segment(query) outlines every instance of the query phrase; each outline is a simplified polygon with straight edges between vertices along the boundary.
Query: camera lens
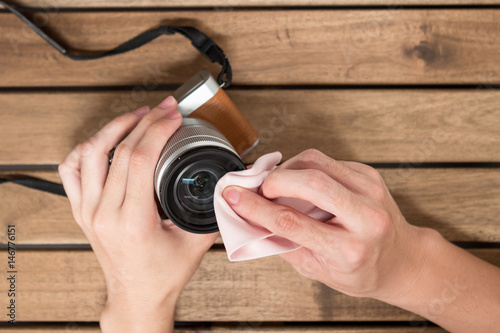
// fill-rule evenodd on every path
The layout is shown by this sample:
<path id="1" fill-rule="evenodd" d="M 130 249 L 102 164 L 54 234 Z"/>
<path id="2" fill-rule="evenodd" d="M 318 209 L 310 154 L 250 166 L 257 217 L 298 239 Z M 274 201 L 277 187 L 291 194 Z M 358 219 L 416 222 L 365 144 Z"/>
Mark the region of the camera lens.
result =
<path id="1" fill-rule="evenodd" d="M 181 126 L 167 142 L 162 152 L 155 172 L 154 183 L 158 201 L 166 215 L 173 223 L 185 230 L 196 233 L 210 233 L 218 231 L 213 205 L 214 190 L 218 180 L 230 171 L 244 170 L 245 166 L 234 149 L 222 134 L 211 124 L 200 119 L 184 118 Z"/>
<path id="2" fill-rule="evenodd" d="M 227 171 L 219 165 L 203 163 L 196 163 L 191 166 L 185 172 L 181 173 L 178 183 L 175 187 L 177 188 L 177 199 L 184 208 L 194 213 L 201 213 L 209 211 L 213 211 L 213 196 L 216 183 Z"/>

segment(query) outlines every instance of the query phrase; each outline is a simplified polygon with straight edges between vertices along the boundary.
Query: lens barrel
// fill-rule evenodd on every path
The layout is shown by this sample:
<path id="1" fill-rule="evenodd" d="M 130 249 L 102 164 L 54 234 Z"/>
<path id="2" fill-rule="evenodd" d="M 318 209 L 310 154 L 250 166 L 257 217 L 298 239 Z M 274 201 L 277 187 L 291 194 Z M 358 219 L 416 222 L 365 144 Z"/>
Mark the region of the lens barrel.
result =
<path id="1" fill-rule="evenodd" d="M 181 126 L 167 142 L 161 154 L 155 171 L 154 180 L 155 191 L 159 202 L 167 217 L 175 224 L 184 230 L 196 233 L 210 233 L 218 231 L 213 205 L 213 198 L 215 186 L 218 180 L 228 172 L 247 169 L 234 149 L 224 136 L 211 124 L 203 120 L 192 118 L 184 118 Z"/>

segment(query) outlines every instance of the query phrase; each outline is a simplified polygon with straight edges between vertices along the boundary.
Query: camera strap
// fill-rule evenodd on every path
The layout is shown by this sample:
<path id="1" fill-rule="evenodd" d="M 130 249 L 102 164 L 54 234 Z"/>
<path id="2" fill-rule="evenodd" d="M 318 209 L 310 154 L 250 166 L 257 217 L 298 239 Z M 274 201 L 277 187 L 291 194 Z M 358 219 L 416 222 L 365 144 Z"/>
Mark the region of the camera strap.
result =
<path id="1" fill-rule="evenodd" d="M 4 183 L 14 183 L 22 186 L 41 191 L 61 196 L 66 196 L 66 194 L 62 184 L 60 184 L 45 180 L 24 175 L 14 175 L 7 178 L 0 178 L 0 185 Z"/>
<path id="2" fill-rule="evenodd" d="M 223 51 L 214 41 L 205 34 L 194 27 L 188 26 L 175 26 L 163 25 L 155 29 L 146 31 L 119 45 L 113 49 L 109 50 L 97 55 L 81 55 L 85 53 L 79 50 L 75 53 L 70 52 L 64 47 L 49 36 L 41 29 L 32 22 L 17 9 L 1 0 L 0 4 L 10 12 L 14 14 L 50 45 L 63 55 L 75 61 L 80 61 L 95 60 L 125 53 L 138 48 L 146 44 L 163 35 L 172 35 L 178 33 L 190 40 L 193 46 L 206 58 L 212 62 L 216 62 L 223 67 L 217 77 L 217 82 L 221 87 L 226 88 L 230 86 L 232 79 L 232 71 L 230 63 Z M 13 183 L 34 189 L 61 196 L 66 196 L 63 185 L 49 181 L 23 175 L 13 175 L 5 178 L 0 178 L 0 184 L 7 183 Z"/>
<path id="3" fill-rule="evenodd" d="M 152 41 L 162 35 L 172 35 L 178 33 L 190 40 L 193 46 L 206 58 L 212 62 L 216 62 L 223 67 L 217 77 L 217 82 L 221 87 L 226 88 L 231 84 L 232 78 L 232 70 L 228 59 L 221 48 L 210 38 L 205 34 L 192 26 L 175 26 L 163 25 L 155 29 L 146 31 L 110 50 L 97 55 L 79 55 L 84 52 L 71 53 L 64 47 L 49 36 L 41 29 L 32 22 L 17 9 L 1 0 L 0 4 L 19 18 L 50 45 L 63 55 L 75 61 L 81 61 L 94 60 L 125 53 L 138 48 Z"/>

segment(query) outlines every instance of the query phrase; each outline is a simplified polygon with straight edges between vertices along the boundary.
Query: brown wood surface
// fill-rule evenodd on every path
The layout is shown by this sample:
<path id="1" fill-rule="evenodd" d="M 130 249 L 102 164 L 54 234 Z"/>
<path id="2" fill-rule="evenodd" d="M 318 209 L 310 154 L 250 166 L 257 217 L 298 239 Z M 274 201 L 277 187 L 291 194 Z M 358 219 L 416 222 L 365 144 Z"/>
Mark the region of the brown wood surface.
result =
<path id="1" fill-rule="evenodd" d="M 467 5 L 496 4 L 500 3 L 498 0 L 212 0 L 208 3 L 203 0 L 171 0 L 167 1 L 161 0 L 83 0 L 76 1 L 70 0 L 56 0 L 57 8 L 128 8 L 140 7 L 144 8 L 153 7 L 157 8 L 168 7 L 216 7 L 216 9 L 226 7 L 251 7 L 256 6 L 260 7 L 289 6 L 350 6 L 363 5 L 376 6 L 393 5 Z M 50 6 L 38 0 L 9 0 L 6 2 L 20 5 L 38 8 L 53 8 L 54 5 Z"/>
<path id="2" fill-rule="evenodd" d="M 312 325 L 308 326 L 291 326 L 277 325 L 269 326 L 269 324 L 255 323 L 244 323 L 243 321 L 240 325 L 185 328 L 179 327 L 175 329 L 174 333 L 211 333 L 228 332 L 257 333 L 300 333 L 304 332 L 317 333 L 396 333 L 440 333 L 447 332 L 440 328 L 424 324 L 413 326 L 380 326 L 376 327 L 356 326 L 329 326 L 325 325 L 317 326 Z M 97 325 L 92 326 L 88 325 L 81 325 L 74 323 L 69 323 L 64 326 L 51 326 L 25 327 L 0 327 L 0 332 L 30 333 L 47 332 L 83 332 L 94 333 L 101 332 Z"/>
<path id="3" fill-rule="evenodd" d="M 500 8 L 464 9 L 431 9 L 435 5 L 500 4 L 498 0 L 214 0 L 207 2 L 200 0 L 91 0 L 43 2 L 32 0 L 10 0 L 17 4 L 36 7 L 49 6 L 51 10 L 28 14 L 52 36 L 70 49 L 107 50 L 158 24 L 193 25 L 205 32 L 223 47 L 233 66 L 235 87 L 227 92 L 261 136 L 261 145 L 247 158 L 246 163 L 265 153 L 280 150 L 286 159 L 311 146 L 339 159 L 400 164 L 400 169 L 379 169 L 409 223 L 438 229 L 450 241 L 500 242 L 500 168 L 413 169 L 423 162 L 500 162 L 499 92 L 488 84 L 500 84 Z M 217 74 L 219 67 L 208 63 L 182 36 L 164 37 L 126 55 L 89 62 L 74 62 L 60 55 L 12 15 L 0 12 L 0 166 L 58 164 L 77 143 L 86 139 L 113 117 L 145 104 L 153 106 L 170 93 L 166 90 L 183 82 L 204 67 Z M 422 327 L 365 325 L 353 322 L 423 320 L 405 311 L 374 300 L 348 297 L 297 274 L 289 265 L 277 257 L 230 264 L 223 250 L 215 248 L 207 253 L 199 269 L 183 293 L 176 309 L 176 321 L 213 321 L 211 327 L 179 328 L 175 332 L 306 332 L 369 333 L 422 332 Z M 18 321 L 36 322 L 32 327 L 0 327 L 0 332 L 100 332 L 96 324 L 77 326 L 74 321 L 97 321 L 107 294 L 101 270 L 91 250 L 20 249 L 16 253 L 18 273 Z M 67 199 L 11 184 L 0 185 L 0 243 L 4 245 L 6 225 L 16 224 L 18 245 L 49 244 L 87 244 L 87 240 L 73 219 Z M 470 249 L 472 253 L 500 267 L 500 249 Z M 472 85 L 479 89 L 396 89 L 401 85 L 440 85 Z M 284 321 L 331 321 L 330 326 L 282 326 L 269 323 Z M 394 85 L 394 89 L 338 89 L 345 85 Z M 58 182 L 60 177 L 53 171 L 23 172 Z M 7 280 L 0 279 L 0 304 L 5 297 Z M 112 11 L 78 11 L 78 8 L 101 8 L 114 7 Z M 10 92 L 3 87 L 35 89 Z M 48 321 L 69 322 L 54 326 L 43 324 Z M 424 332 L 445 332 L 432 326 Z M 142 6 L 158 10 L 133 10 Z M 65 92 L 65 87 L 84 87 Z M 414 4 L 430 7 L 411 9 Z M 61 8 L 77 8 L 67 13 Z"/>
<path id="4" fill-rule="evenodd" d="M 234 72 L 234 84 L 458 84 L 500 83 L 500 64 L 497 60 L 500 49 L 500 9 L 402 10 L 385 9 L 375 10 L 270 10 L 115 12 L 60 12 L 42 15 L 39 19 L 45 29 L 70 48 L 98 51 L 109 49 L 161 23 L 194 25 L 212 37 L 220 44 L 231 61 Z M 143 85 L 145 80 L 152 84 L 152 77 L 164 84 L 183 82 L 208 63 L 193 48 L 182 36 L 162 37 L 144 47 L 125 55 L 88 62 L 75 62 L 60 55 L 12 14 L 0 14 L 0 86 L 74 86 Z M 210 69 L 216 70 L 217 66 L 211 64 Z"/>
<path id="5" fill-rule="evenodd" d="M 412 224 L 434 228 L 441 232 L 446 238 L 454 241 L 500 242 L 500 180 L 500 169 L 468 169 L 384 169 L 380 170 L 407 220 Z M 29 189 L 13 184 L 0 185 L 0 241 L 4 243 L 7 224 L 15 224 L 18 231 L 17 244 L 86 244 L 87 240 L 73 219 L 69 203 L 66 198 Z M 56 172 L 38 172 L 33 175 L 59 182 Z"/>
<path id="6" fill-rule="evenodd" d="M 349 297 L 332 290 L 322 284 L 302 277 L 287 263 L 276 256 L 247 262 L 233 263 L 229 262 L 224 251 L 209 251 L 205 256 L 200 267 L 182 293 L 176 308 L 176 321 L 251 321 L 255 322 L 272 321 L 399 321 L 422 319 L 400 309 L 372 299 Z M 16 255 L 19 280 L 19 295 L 16 299 L 19 305 L 17 320 L 22 321 L 97 321 L 106 298 L 106 288 L 102 272 L 93 252 L 89 251 L 27 250 L 18 250 Z M 495 265 L 500 265 L 500 248 L 470 251 Z M 0 286 L 0 294 L 6 294 L 8 280 L 2 279 Z"/>
<path id="7" fill-rule="evenodd" d="M 352 160 L 367 162 L 391 162 L 417 165 L 423 162 L 439 162 L 500 161 L 500 133 L 498 129 L 500 125 L 500 92 L 495 90 L 349 90 L 238 90 L 227 91 L 229 95 L 262 138 L 260 145 L 245 159 L 248 163 L 264 153 L 280 150 L 287 159 L 308 148 L 316 148 L 337 159 Z M 0 113 L 0 164 L 59 164 L 78 142 L 84 141 L 110 120 L 122 113 L 143 105 L 153 106 L 168 95 L 170 91 L 157 91 L 138 95 L 130 90 L 115 92 L 39 93 L 0 93 L 0 105 L 4 111 Z"/>

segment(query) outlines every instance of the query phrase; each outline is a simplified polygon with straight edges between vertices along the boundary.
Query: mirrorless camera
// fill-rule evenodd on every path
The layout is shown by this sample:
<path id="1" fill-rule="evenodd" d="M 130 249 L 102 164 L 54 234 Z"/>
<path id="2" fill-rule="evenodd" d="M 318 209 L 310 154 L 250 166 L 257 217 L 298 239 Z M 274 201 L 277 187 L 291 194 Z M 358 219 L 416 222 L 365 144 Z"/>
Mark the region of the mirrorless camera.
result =
<path id="1" fill-rule="evenodd" d="M 178 102 L 178 110 L 183 116 L 182 124 L 167 142 L 162 151 L 154 175 L 154 185 L 158 206 L 174 224 L 187 231 L 197 233 L 210 233 L 218 231 L 213 204 L 214 189 L 218 180 L 228 172 L 246 169 L 241 158 L 258 144 L 258 135 L 208 71 L 204 70 L 185 83 L 172 94 Z"/>

